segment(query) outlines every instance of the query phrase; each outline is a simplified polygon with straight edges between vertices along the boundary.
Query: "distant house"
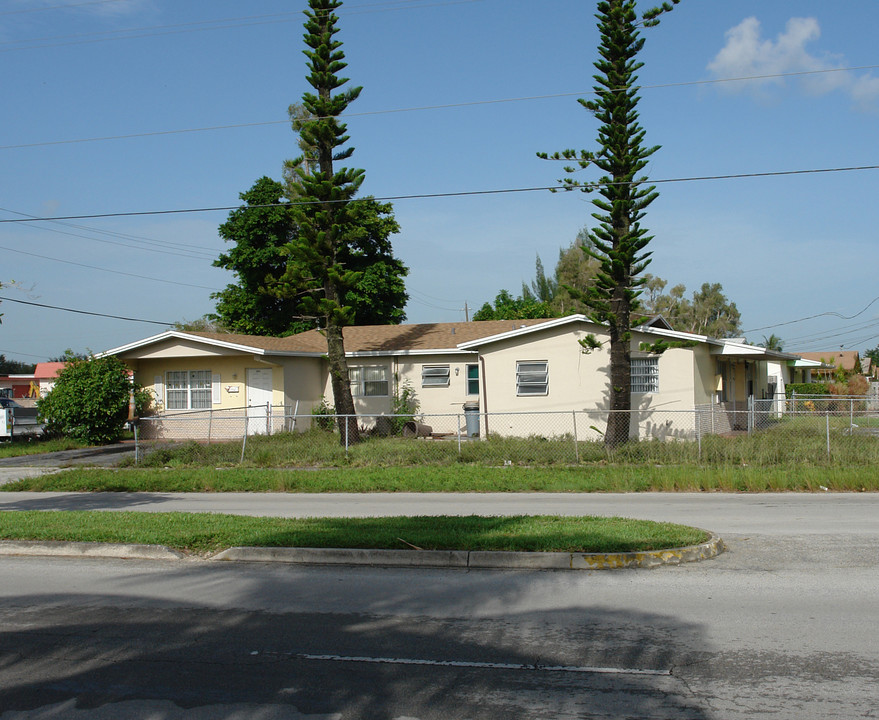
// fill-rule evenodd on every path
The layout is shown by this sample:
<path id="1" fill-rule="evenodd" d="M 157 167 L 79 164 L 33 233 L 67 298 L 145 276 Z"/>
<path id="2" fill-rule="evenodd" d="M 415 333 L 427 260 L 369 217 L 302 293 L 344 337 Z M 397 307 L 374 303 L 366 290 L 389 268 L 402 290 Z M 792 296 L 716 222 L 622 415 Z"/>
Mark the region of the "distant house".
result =
<path id="1" fill-rule="evenodd" d="M 17 401 L 23 399 L 34 398 L 38 397 L 39 387 L 33 374 L 15 374 L 11 375 L 0 376 L 0 394 L 5 397 L 13 398 Z"/>
<path id="2" fill-rule="evenodd" d="M 394 394 L 407 386 L 413 390 L 425 415 L 450 417 L 450 430 L 465 403 L 477 404 L 491 432 L 511 435 L 528 434 L 533 426 L 514 416 L 526 413 L 600 413 L 609 403 L 609 339 L 606 327 L 593 323 L 580 314 L 561 318 L 474 322 L 346 327 L 344 333 L 351 385 L 357 412 L 367 425 L 380 415 L 390 413 Z M 324 335 L 315 330 L 284 338 L 193 332 L 170 331 L 103 352 L 118 357 L 130 366 L 137 382 L 154 390 L 156 413 L 167 415 L 210 410 L 219 414 L 247 406 L 255 431 L 272 431 L 271 407 L 283 406 L 288 414 L 306 415 L 325 398 L 332 399 Z M 636 328 L 632 334 L 632 405 L 640 414 L 713 408 L 723 411 L 747 409 L 749 398 L 770 398 L 777 392 L 768 364 L 784 367 L 785 382 L 800 357 L 734 341 L 672 331 L 661 320 Z M 577 341 L 591 334 L 603 345 L 587 353 Z M 661 339 L 669 349 L 652 353 L 651 346 Z M 297 430 L 309 426 L 306 417 L 295 426 Z M 693 428 L 692 413 L 686 423 Z"/>
<path id="3" fill-rule="evenodd" d="M 58 374 L 66 364 L 62 362 L 45 362 L 37 364 L 32 374 L 20 374 L 0 376 L 0 394 L 7 397 L 13 398 L 24 407 L 33 407 L 38 399 L 45 396 L 53 387 Z"/>
<path id="4" fill-rule="evenodd" d="M 34 373 L 34 380 L 37 384 L 38 388 L 39 397 L 45 397 L 53 388 L 58 375 L 61 371 L 66 366 L 66 362 L 41 362 L 36 365 Z"/>
<path id="5" fill-rule="evenodd" d="M 833 382 L 835 370 L 842 368 L 847 373 L 861 374 L 863 371 L 860 357 L 858 351 L 839 351 L 813 352 L 806 352 L 798 353 L 802 358 L 822 363 L 823 367 L 819 367 L 812 370 L 812 377 L 814 382 Z"/>

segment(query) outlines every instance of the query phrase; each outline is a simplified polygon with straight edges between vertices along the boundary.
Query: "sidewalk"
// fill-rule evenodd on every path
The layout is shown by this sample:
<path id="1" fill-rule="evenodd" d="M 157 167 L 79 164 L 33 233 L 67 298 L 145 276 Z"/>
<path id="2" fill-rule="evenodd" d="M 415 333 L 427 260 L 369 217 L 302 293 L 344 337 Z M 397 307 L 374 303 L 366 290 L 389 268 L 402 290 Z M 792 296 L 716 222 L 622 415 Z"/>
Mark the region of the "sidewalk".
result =
<path id="1" fill-rule="evenodd" d="M 109 466 L 117 464 L 123 457 L 134 457 L 135 447 L 133 440 L 110 445 L 30 455 L 23 455 L 14 457 L 0 458 L 0 470 L 12 468 L 49 468 L 56 469 L 76 465 L 84 465 Z M 14 479 L 14 473 L 7 474 Z M 20 477 L 35 476 L 31 474 Z M 0 484 L 4 479 L 0 478 Z"/>

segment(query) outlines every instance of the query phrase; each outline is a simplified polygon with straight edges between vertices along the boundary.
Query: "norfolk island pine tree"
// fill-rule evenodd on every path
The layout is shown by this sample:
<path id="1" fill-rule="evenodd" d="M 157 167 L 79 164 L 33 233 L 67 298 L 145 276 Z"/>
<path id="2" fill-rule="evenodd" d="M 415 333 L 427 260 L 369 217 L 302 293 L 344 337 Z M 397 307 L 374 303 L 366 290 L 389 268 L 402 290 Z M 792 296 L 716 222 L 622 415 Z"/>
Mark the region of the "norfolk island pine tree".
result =
<path id="1" fill-rule="evenodd" d="M 576 163 L 564 167 L 569 174 L 593 165 L 605 174 L 595 183 L 585 183 L 570 177 L 560 181 L 564 189 L 591 192 L 597 188 L 599 197 L 592 201 L 598 211 L 592 214 L 599 224 L 589 232 L 589 242 L 582 246 L 583 252 L 600 262 L 595 283 L 584 291 L 566 287 L 571 295 L 585 304 L 591 320 L 608 325 L 610 340 L 610 379 L 607 428 L 604 443 L 612 449 L 630 440 L 631 380 L 631 328 L 640 306 L 638 299 L 644 279 L 641 275 L 649 263 L 651 253 L 644 250 L 652 238 L 641 224 L 647 208 L 658 196 L 654 186 L 644 186 L 647 177 L 637 177 L 660 146 L 644 147 L 645 132 L 639 123 L 637 108 L 639 98 L 636 72 L 644 65 L 636 59 L 644 44 L 638 28 L 658 25 L 661 14 L 671 11 L 681 0 L 673 0 L 647 11 L 639 18 L 634 0 L 600 0 L 596 16 L 600 33 L 599 58 L 595 63 L 595 100 L 579 99 L 580 104 L 600 121 L 597 151 L 569 149 L 551 154 L 537 153 L 540 158 Z M 583 349 L 588 350 L 592 347 L 588 339 Z"/>

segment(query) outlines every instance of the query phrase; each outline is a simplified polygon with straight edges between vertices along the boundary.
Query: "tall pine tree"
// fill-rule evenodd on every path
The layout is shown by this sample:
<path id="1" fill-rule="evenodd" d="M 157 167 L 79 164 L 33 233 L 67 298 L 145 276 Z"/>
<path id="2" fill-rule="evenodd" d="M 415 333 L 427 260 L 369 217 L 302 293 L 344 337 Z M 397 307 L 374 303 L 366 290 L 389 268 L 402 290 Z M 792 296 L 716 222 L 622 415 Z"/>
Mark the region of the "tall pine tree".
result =
<path id="1" fill-rule="evenodd" d="M 359 436 L 344 346 L 343 327 L 354 322 L 354 309 L 344 301 L 362 274 L 347 267 L 345 261 L 358 234 L 352 201 L 364 179 L 364 169 L 336 168 L 335 164 L 349 158 L 355 149 L 347 144 L 346 125 L 337 119 L 359 95 L 361 87 L 339 90 L 349 80 L 336 75 L 346 67 L 340 41 L 336 40 L 338 16 L 334 12 L 343 4 L 338 0 L 309 0 L 304 33 L 308 71 L 307 80 L 315 92 L 305 92 L 302 98 L 303 118 L 299 124 L 300 148 L 309 148 L 310 158 L 292 161 L 295 223 L 298 231 L 285 248 L 289 259 L 286 271 L 275 285 L 274 292 L 283 297 L 297 297 L 302 308 L 316 319 L 326 335 L 329 372 L 336 412 L 348 417 L 342 432 L 343 441 L 356 442 Z"/>
<path id="2" fill-rule="evenodd" d="M 578 101 L 599 120 L 598 150 L 567 150 L 550 155 L 539 153 L 541 158 L 577 162 L 564 168 L 569 174 L 594 165 L 604 173 L 595 184 L 586 184 L 569 177 L 561 181 L 566 189 L 579 188 L 589 192 L 597 185 L 599 197 L 592 201 L 597 210 L 593 216 L 600 224 L 589 232 L 589 242 L 582 246 L 583 252 L 599 261 L 600 265 L 595 284 L 584 291 L 570 291 L 587 306 L 591 319 L 608 325 L 610 340 L 610 366 L 609 411 L 605 442 L 610 449 L 629 441 L 631 401 L 631 317 L 639 311 L 638 295 L 645 280 L 639 276 L 650 262 L 651 253 L 644 250 L 652 238 L 641 224 L 647 208 L 658 195 L 654 186 L 645 185 L 646 177 L 638 176 L 659 146 L 645 147 L 645 132 L 638 121 L 637 107 L 639 100 L 636 72 L 644 65 L 636 59 L 644 44 L 638 27 L 658 25 L 660 15 L 673 9 L 669 2 L 647 12 L 639 19 L 635 0 L 600 0 L 596 16 L 600 33 L 599 58 L 595 63 L 595 99 Z"/>

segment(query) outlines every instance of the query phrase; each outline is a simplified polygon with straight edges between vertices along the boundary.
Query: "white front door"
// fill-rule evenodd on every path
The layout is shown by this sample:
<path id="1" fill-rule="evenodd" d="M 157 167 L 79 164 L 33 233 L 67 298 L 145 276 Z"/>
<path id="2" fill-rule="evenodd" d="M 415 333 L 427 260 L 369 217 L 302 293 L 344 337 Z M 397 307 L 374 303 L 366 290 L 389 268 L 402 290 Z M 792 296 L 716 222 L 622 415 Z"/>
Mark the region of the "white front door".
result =
<path id="1" fill-rule="evenodd" d="M 272 400 L 272 370 L 268 368 L 254 368 L 246 370 L 248 429 L 248 434 L 267 434 L 269 430 L 269 421 L 268 410 Z"/>

